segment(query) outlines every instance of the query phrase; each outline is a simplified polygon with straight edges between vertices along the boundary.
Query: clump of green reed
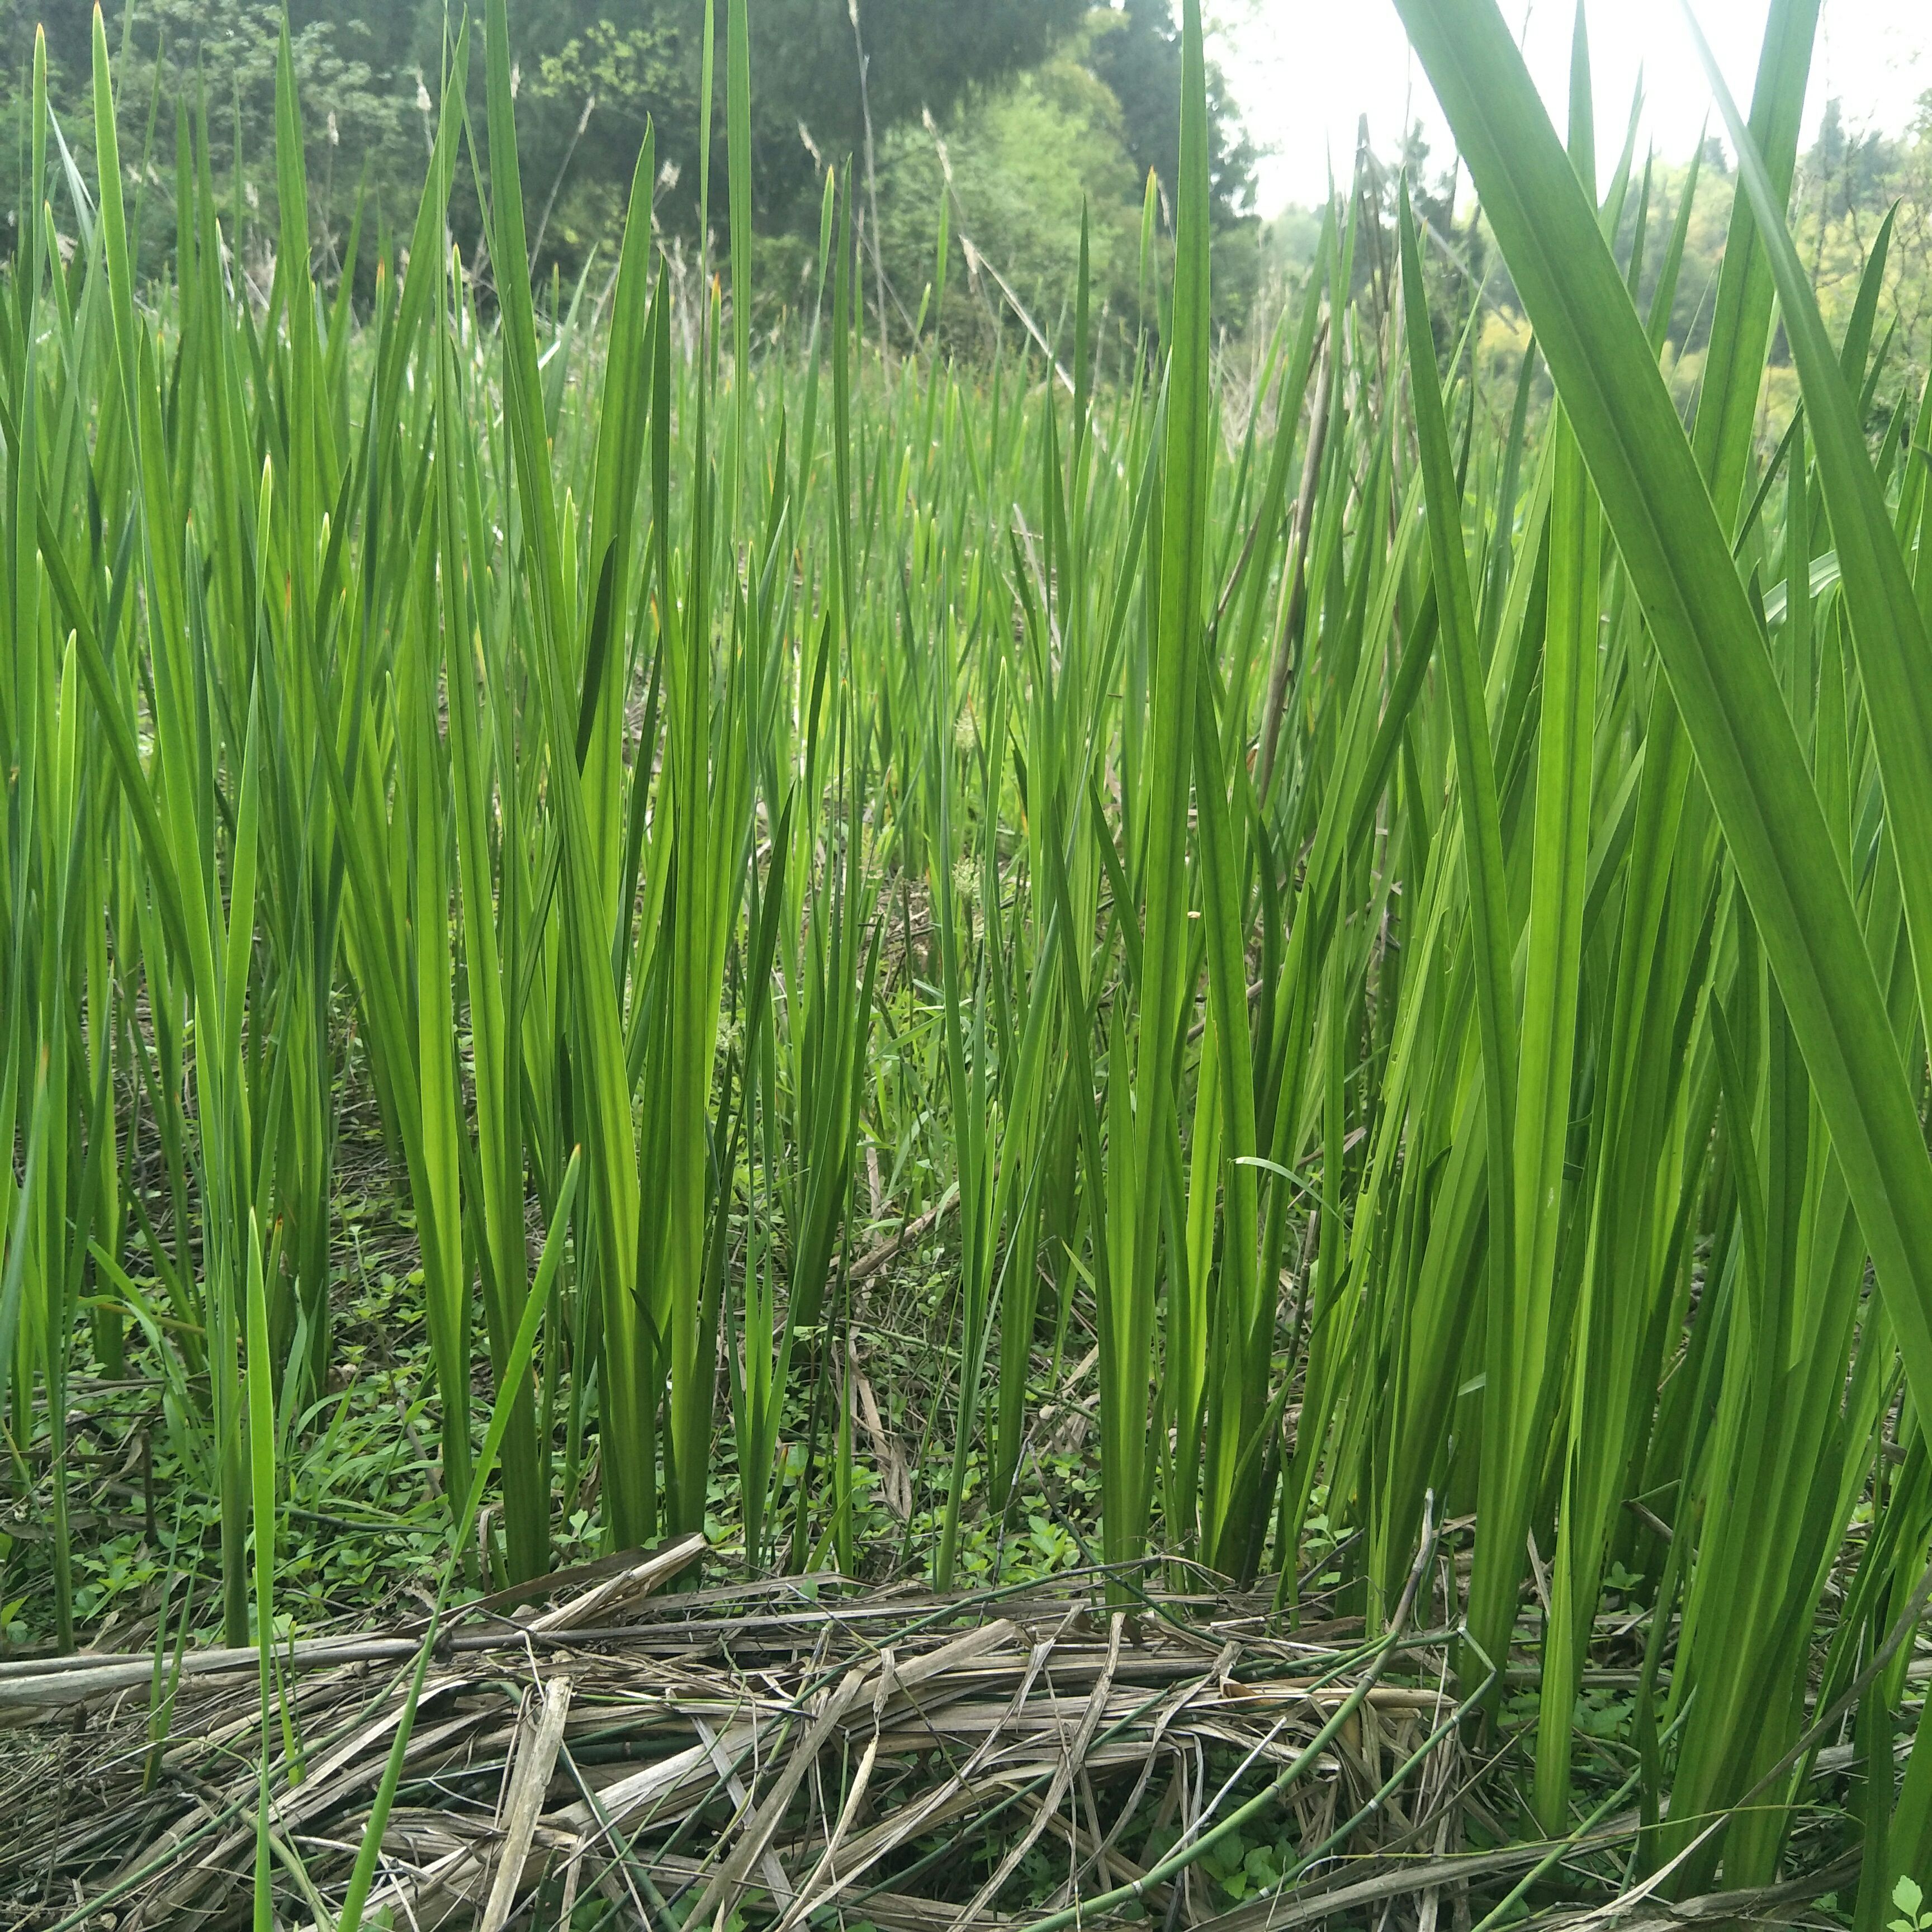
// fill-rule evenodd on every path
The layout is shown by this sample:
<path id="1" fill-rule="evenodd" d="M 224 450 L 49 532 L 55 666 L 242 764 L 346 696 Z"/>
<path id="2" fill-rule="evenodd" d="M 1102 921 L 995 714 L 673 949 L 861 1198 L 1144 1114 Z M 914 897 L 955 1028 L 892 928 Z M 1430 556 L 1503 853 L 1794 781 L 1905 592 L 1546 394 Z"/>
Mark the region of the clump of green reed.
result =
<path id="1" fill-rule="evenodd" d="M 1904 1664 L 1865 1677 L 1932 1534 L 1932 1182 L 1917 1100 L 1926 1077 L 1932 413 L 1908 388 L 1875 452 L 1863 428 L 1887 377 L 1881 235 L 1842 341 L 1826 339 L 1784 224 L 1816 0 L 1775 0 L 1688 432 L 1658 373 L 1695 177 L 1667 232 L 1635 123 L 1601 168 L 1580 14 L 1567 140 L 1558 140 L 1491 0 L 1400 0 L 1532 326 L 1512 396 L 1484 364 L 1473 306 L 1441 351 L 1425 236 L 1405 195 L 1384 231 L 1368 187 L 1328 212 L 1313 268 L 1277 328 L 1254 346 L 1256 407 L 1216 380 L 1204 66 L 1195 0 L 1184 7 L 1181 170 L 1171 233 L 1150 188 L 1144 327 L 1093 312 L 1086 250 L 1061 337 L 964 370 L 925 340 L 884 356 L 864 316 L 862 210 L 828 170 L 809 317 L 768 347 L 753 336 L 755 271 L 746 0 L 723 23 L 729 289 L 660 250 L 646 138 L 616 258 L 547 300 L 532 286 L 503 0 L 486 8 L 483 128 L 466 116 L 470 38 L 452 46 L 422 196 L 364 312 L 317 284 L 292 60 L 282 60 L 277 123 L 278 245 L 271 286 L 251 290 L 227 254 L 206 115 L 175 130 L 170 274 L 138 290 L 105 32 L 96 29 L 96 185 L 56 144 L 38 59 L 26 136 L 28 196 L 1 321 L 0 1355 L 13 1456 L 50 1529 L 50 1624 L 74 1641 L 71 1491 L 64 1436 L 75 1364 L 139 1364 L 160 1387 L 172 1450 L 216 1501 L 224 1623 L 262 1644 L 266 1738 L 279 1510 L 339 1364 L 335 1152 L 344 1108 L 372 1090 L 415 1228 L 453 1563 L 524 1577 L 594 1476 L 610 1547 L 722 1522 L 753 1568 L 928 1563 L 942 1586 L 1004 1559 L 1005 1528 L 1058 1470 L 1098 1490 L 1075 1527 L 1130 1603 L 1162 1558 L 1270 1588 L 1292 1612 L 1305 1552 L 1337 1550 L 1342 1607 L 1383 1628 L 1410 1574 L 1432 1498 L 1473 1524 L 1460 1624 L 1466 1690 L 1537 1676 L 1535 1774 L 1525 1830 L 1568 1830 L 1596 1747 L 1578 1742 L 1578 1700 L 1612 1590 L 1645 1633 L 1618 1748 L 1642 1820 L 1637 1864 L 1679 1888 L 1773 1874 L 1808 1688 L 1858 1696 L 1857 1744 L 1887 1762 Z M 1932 1841 L 1932 1754 L 1914 1751 L 1858 1912 Z M 860 1534 L 880 1437 L 925 1444 L 905 1476 L 932 1546 Z M 854 1260 L 916 1220 L 944 1248 L 911 1352 L 908 1295 Z M 493 296 L 446 250 L 447 211 L 487 134 L 481 202 Z M 1804 399 L 1774 451 L 1754 440 L 1774 308 Z M 470 1540 L 500 1468 L 500 1542 Z"/>

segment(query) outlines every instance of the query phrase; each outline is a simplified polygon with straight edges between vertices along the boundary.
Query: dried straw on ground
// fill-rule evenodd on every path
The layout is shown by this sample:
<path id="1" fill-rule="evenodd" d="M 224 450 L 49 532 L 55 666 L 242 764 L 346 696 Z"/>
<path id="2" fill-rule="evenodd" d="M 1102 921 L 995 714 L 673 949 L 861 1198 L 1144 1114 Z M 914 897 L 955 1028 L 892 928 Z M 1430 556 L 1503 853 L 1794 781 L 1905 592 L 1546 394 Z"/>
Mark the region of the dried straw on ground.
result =
<path id="1" fill-rule="evenodd" d="M 1136 1615 L 1107 1611 L 1090 1574 L 997 1600 L 844 1592 L 830 1578 L 648 1595 L 698 1554 L 696 1538 L 644 1562 L 591 1566 L 549 1607 L 496 1602 L 460 1623 L 432 1667 L 386 1836 L 380 1896 L 398 1924 L 501 1927 L 534 1904 L 530 1923 L 567 1922 L 570 1905 L 600 1889 L 622 1924 L 722 1923 L 740 1908 L 788 1932 L 823 1912 L 905 1930 L 1006 1922 L 1022 1859 L 1043 1845 L 1063 1869 L 1047 1910 L 1131 1888 L 1148 1876 L 1124 1851 L 1160 1822 L 1186 1848 L 1256 1793 L 1278 1784 L 1272 1829 L 1330 1858 L 1272 1908 L 1279 1924 L 1302 1922 L 1309 1897 L 1448 1841 L 1468 1774 L 1439 1642 L 1364 1648 L 1359 1624 L 1312 1622 L 1273 1635 L 1261 1600 L 1150 1594 Z M 152 1658 L 86 1657 L 0 1665 L 0 1712 L 13 1721 L 0 1807 L 18 1826 L 0 1852 L 0 1889 L 22 1927 L 215 1925 L 245 1917 L 250 1894 L 260 1730 L 253 1652 L 206 1652 L 184 1658 L 166 1744 L 150 1748 Z M 283 1753 L 274 1778 L 273 1850 L 322 1922 L 348 1874 L 393 1737 L 417 1636 L 406 1630 L 314 1639 L 285 1654 L 284 1678 L 300 1774 Z M 1145 1910 L 1198 1922 L 1215 1910 L 1203 1873 L 1190 1865 L 1144 1886 Z"/>

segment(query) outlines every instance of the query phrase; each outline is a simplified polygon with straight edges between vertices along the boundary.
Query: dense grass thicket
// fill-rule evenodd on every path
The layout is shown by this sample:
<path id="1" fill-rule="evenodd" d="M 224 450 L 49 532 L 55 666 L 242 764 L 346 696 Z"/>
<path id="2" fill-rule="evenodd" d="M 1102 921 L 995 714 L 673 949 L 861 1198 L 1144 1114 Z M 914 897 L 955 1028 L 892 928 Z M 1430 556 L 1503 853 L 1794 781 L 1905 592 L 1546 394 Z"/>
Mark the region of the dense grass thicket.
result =
<path id="1" fill-rule="evenodd" d="M 452 90 L 412 233 L 380 246 L 373 308 L 317 287 L 304 214 L 300 106 L 284 51 L 272 286 L 231 274 L 207 129 L 184 112 L 173 132 L 172 279 L 142 286 L 106 49 L 96 26 L 97 181 L 66 165 L 42 84 L 26 133 L 32 194 L 1 307 L 0 1358 L 14 1510 L 0 1538 L 6 1634 L 70 1647 L 112 1597 L 110 1532 L 166 1588 L 147 1628 L 261 1644 L 354 1606 L 317 1549 L 406 1527 L 440 1601 L 554 1561 L 708 1530 L 718 1563 L 758 1574 L 925 1570 L 940 1589 L 1090 1559 L 1111 1590 L 1205 1573 L 1269 1592 L 1289 1619 L 1318 1574 L 1372 1639 L 1422 1550 L 1463 1686 L 1520 1752 L 1520 1809 L 1504 1827 L 1557 1837 L 1618 1804 L 1639 1807 L 1632 1875 L 1680 1892 L 1763 1884 L 1792 1850 L 1790 1808 L 1826 1744 L 1876 1772 L 1842 1830 L 1868 1855 L 1856 1909 L 1876 1928 L 1900 1872 L 1932 1863 L 1932 1748 L 1902 1751 L 1932 1533 L 1932 1161 L 1923 1126 L 1932 1010 L 1932 405 L 1907 400 L 1870 435 L 1882 245 L 1842 340 L 1828 340 L 1784 223 L 1817 0 L 1774 0 L 1694 416 L 1682 422 L 1657 366 L 1691 203 L 1650 220 L 1649 172 L 1630 150 L 1598 157 L 1586 48 L 1565 148 L 1490 0 L 1400 0 L 1538 342 L 1502 408 L 1468 334 L 1439 348 L 1406 198 L 1393 234 L 1338 205 L 1317 268 L 1238 385 L 1210 338 L 1206 82 L 1190 2 L 1180 190 L 1170 247 L 1150 196 L 1137 335 L 1102 328 L 1084 277 L 1037 356 L 968 370 L 940 353 L 880 356 L 846 182 L 826 183 L 818 302 L 786 344 L 754 343 L 722 278 L 679 278 L 653 247 L 647 142 L 615 271 L 539 300 L 529 274 L 502 0 L 490 0 L 485 257 L 446 250 L 443 212 L 476 160 L 460 90 Z M 746 0 L 715 80 L 734 160 L 717 198 L 730 287 L 752 287 Z M 1774 316 L 1803 406 L 1774 453 L 1754 442 Z"/>

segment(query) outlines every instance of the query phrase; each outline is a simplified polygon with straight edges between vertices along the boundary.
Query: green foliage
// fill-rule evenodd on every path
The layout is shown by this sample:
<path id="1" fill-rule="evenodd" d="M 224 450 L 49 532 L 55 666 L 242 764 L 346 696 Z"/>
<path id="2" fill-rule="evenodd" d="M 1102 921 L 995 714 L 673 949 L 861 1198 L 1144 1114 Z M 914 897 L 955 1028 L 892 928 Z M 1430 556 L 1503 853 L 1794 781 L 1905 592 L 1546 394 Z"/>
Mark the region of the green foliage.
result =
<path id="1" fill-rule="evenodd" d="M 1512 1730 L 1534 1724 L 1534 1772 L 1505 1831 L 1637 1806 L 1618 1863 L 1677 1889 L 1767 1885 L 1844 1816 L 1810 1802 L 1818 1746 L 1855 1708 L 1862 1834 L 1886 1872 L 1932 1852 L 1932 1750 L 1888 1784 L 1932 1532 L 1932 1179 L 1918 1100 L 1932 1007 L 1932 405 L 1912 391 L 1873 435 L 1894 224 L 1835 328 L 1786 221 L 1815 0 L 1777 0 L 1749 122 L 1720 97 L 1739 160 L 1688 432 L 1665 365 L 1692 224 L 1646 193 L 1632 154 L 1607 169 L 1580 83 L 1566 145 L 1492 0 L 1400 0 L 1474 177 L 1554 400 L 1426 265 L 1432 200 L 1366 160 L 1251 374 L 1216 349 L 1216 123 L 1198 8 L 1184 8 L 1172 235 L 1156 191 L 1135 232 L 1130 130 L 1076 39 L 882 198 L 895 278 L 931 262 L 940 324 L 881 338 L 864 166 L 831 170 L 784 326 L 693 274 L 688 238 L 653 218 L 661 151 L 636 146 L 608 286 L 549 281 L 520 118 L 551 111 L 491 0 L 470 175 L 464 96 L 439 102 L 407 241 L 360 237 L 367 308 L 317 273 L 316 158 L 296 41 L 283 38 L 272 88 L 273 250 L 230 274 L 213 127 L 178 120 L 171 190 L 151 218 L 98 26 L 88 94 L 94 176 L 56 180 L 44 56 L 28 83 L 20 246 L 0 305 L 0 1304 L 9 1480 L 0 1634 L 72 1646 L 90 1618 L 217 1619 L 261 1647 L 265 1735 L 278 1712 L 270 1645 L 404 1567 L 460 1589 L 700 1532 L 753 1573 L 1054 1574 L 1100 1559 L 1124 1610 L 1166 1566 L 1358 1622 L 1386 1661 L 1404 1618 L 1439 1615 L 1457 1636 L 1462 1695 Z M 1346 1766 L 1376 1708 L 1364 1676 L 1260 1792 L 1148 1846 L 1150 1884 L 1198 1864 L 1217 1904 L 1249 1901 L 1336 1848 L 1292 1841 L 1278 1801 L 1331 1748 Z M 773 252 L 758 229 L 760 41 L 748 0 L 728 0 L 721 76 L 699 50 L 697 154 L 722 118 L 724 172 L 682 172 L 742 298 Z M 1802 422 L 1767 453 L 1758 433 L 1778 320 Z M 400 1726 L 340 1923 L 352 1928 L 410 1748 Z M 614 86 L 686 43 L 566 37 Z M 1010 245 L 982 368 L 948 352 Z M 1066 223 L 1066 253 L 1028 252 L 1025 210 Z"/>
<path id="2" fill-rule="evenodd" d="M 1087 59 L 1092 72 L 1120 103 L 1128 150 L 1138 180 L 1155 173 L 1169 202 L 1178 200 L 1182 164 L 1183 35 L 1170 0 L 1121 0 L 1094 8 Z M 1234 229 L 1252 214 L 1257 153 L 1232 107 L 1224 76 L 1211 63 L 1207 67 L 1207 131 L 1210 218 L 1218 234 Z"/>
<path id="3" fill-rule="evenodd" d="M 992 272 L 996 271 L 1043 330 L 1063 328 L 1076 291 L 1082 212 L 1088 216 L 1091 296 L 1108 338 L 1136 332 L 1141 178 L 1133 167 L 1120 103 L 1084 62 L 1076 45 L 998 94 L 984 98 L 936 139 L 916 124 L 893 134 L 883 148 L 880 188 L 881 246 L 891 283 L 916 305 L 917 290 L 932 282 L 933 243 L 942 196 L 950 195 L 952 242 L 944 311 L 928 322 L 955 353 L 983 353 L 1004 337 L 1025 340 Z"/>
<path id="4" fill-rule="evenodd" d="M 278 220 L 274 159 L 277 68 L 283 9 L 264 0 L 140 0 L 130 8 L 110 8 L 106 28 L 113 51 L 119 142 L 131 196 L 144 218 L 137 224 L 142 268 L 151 273 L 163 266 L 172 224 L 176 116 L 206 113 L 213 148 L 213 174 L 223 228 L 256 272 L 266 274 Z M 328 15 L 309 20 L 292 32 L 290 50 L 307 118 L 304 166 L 316 245 L 324 266 L 337 273 L 357 197 L 366 188 L 397 204 L 417 185 L 422 155 L 412 76 L 405 82 L 388 67 L 382 44 L 358 16 Z M 91 162 L 95 143 L 90 119 L 78 108 L 90 58 L 82 9 L 52 9 L 47 25 L 50 96 L 71 149 Z M 38 10 L 18 6 L 0 31 L 10 83 L 19 82 L 29 61 Z M 0 182 L 12 207 L 20 205 L 17 146 L 10 139 L 0 150 Z M 14 86 L 0 97 L 9 124 L 26 102 Z M 74 218 L 62 207 L 57 223 L 70 238 Z"/>
<path id="5" fill-rule="evenodd" d="M 1891 1898 L 1898 1916 L 1888 1922 L 1887 1932 L 1926 1932 L 1927 1927 L 1932 1926 L 1932 1912 L 1923 1910 L 1924 1894 L 1920 1886 L 1909 1876 L 1902 1874 L 1894 1885 Z"/>
<path id="6" fill-rule="evenodd" d="M 870 0 L 855 32 L 843 0 L 771 0 L 750 22 L 750 53 L 761 78 L 749 119 L 752 213 L 760 233 L 780 239 L 782 272 L 764 278 L 766 303 L 800 306 L 816 271 L 809 253 L 826 167 L 866 161 L 869 106 L 891 332 L 908 338 L 931 268 L 942 178 L 934 124 L 952 157 L 958 227 L 1045 327 L 1072 297 L 1072 244 L 1083 197 L 1093 212 L 1096 306 L 1130 316 L 1136 291 L 1137 220 L 1148 169 L 1157 170 L 1171 208 L 1177 157 L 1180 38 L 1156 7 L 1117 10 L 1081 0 L 1005 0 L 964 8 L 935 0 Z M 580 0 L 536 0 L 515 9 L 507 29 L 519 124 L 520 172 L 538 283 L 552 266 L 573 278 L 598 252 L 614 260 L 647 124 L 654 135 L 653 221 L 696 262 L 704 127 L 702 8 L 693 0 L 661 0 L 618 15 Z M 226 238 L 265 286 L 275 238 L 274 78 L 279 10 L 263 0 L 158 0 L 108 17 L 121 146 L 136 188 L 134 230 L 141 273 L 166 268 L 176 109 L 209 116 L 214 206 Z M 302 98 L 312 244 L 324 280 L 339 275 L 358 201 L 396 229 L 408 224 L 451 53 L 437 6 L 352 10 L 335 0 L 311 0 L 292 9 L 292 59 Z M 1212 211 L 1222 252 L 1216 314 L 1238 326 L 1256 292 L 1258 230 L 1250 212 L 1252 157 L 1217 75 L 1210 70 Z M 1024 339 L 994 281 L 955 244 L 952 290 L 938 323 L 962 352 L 1004 331 Z M 50 38 L 51 99 L 64 124 L 89 57 L 85 38 L 57 15 Z M 482 232 L 482 206 L 460 174 L 452 184 L 452 221 L 467 248 Z M 0 32 L 15 77 L 30 58 L 32 20 L 24 10 Z M 15 145 L 0 154 L 0 198 L 18 206 Z M 483 134 L 483 74 L 467 62 L 472 123 Z M 358 262 L 357 299 L 373 295 L 373 254 Z M 67 129 L 76 154 L 92 153 L 86 117 Z M 712 166 L 725 166 L 724 128 L 713 122 Z"/>

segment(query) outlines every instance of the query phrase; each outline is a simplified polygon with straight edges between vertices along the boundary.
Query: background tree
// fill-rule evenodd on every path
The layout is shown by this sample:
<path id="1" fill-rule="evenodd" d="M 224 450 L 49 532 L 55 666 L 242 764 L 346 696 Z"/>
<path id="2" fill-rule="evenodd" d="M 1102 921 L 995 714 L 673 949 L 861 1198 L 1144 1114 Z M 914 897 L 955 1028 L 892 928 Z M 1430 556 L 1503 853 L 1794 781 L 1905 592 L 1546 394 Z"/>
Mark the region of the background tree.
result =
<path id="1" fill-rule="evenodd" d="M 885 285 L 888 326 L 907 340 L 931 267 L 945 142 L 955 160 L 956 227 L 983 251 L 974 260 L 956 244 L 942 328 L 962 347 L 1018 328 L 982 260 L 1050 326 L 1071 285 L 1080 206 L 1088 208 L 1098 297 L 1120 322 L 1136 298 L 1140 206 L 1150 171 L 1170 209 L 1178 160 L 1180 40 L 1167 0 L 763 0 L 752 9 L 754 214 L 767 244 L 758 286 L 767 304 L 785 304 L 809 282 L 824 170 L 848 158 L 864 166 L 869 125 L 884 274 L 867 276 L 869 309 Z M 646 124 L 656 129 L 656 219 L 666 247 L 694 262 L 699 247 L 704 0 L 518 0 L 511 20 L 526 221 L 538 275 L 576 279 L 616 235 Z M 108 0 L 124 158 L 138 174 L 144 268 L 159 269 L 172 236 L 173 125 L 177 104 L 208 111 L 216 152 L 237 158 L 217 187 L 224 227 L 250 272 L 265 272 L 276 226 L 273 149 L 274 63 L 282 10 L 272 0 Z M 445 0 L 287 0 L 309 157 L 312 228 L 324 277 L 334 271 L 359 197 L 370 235 L 407 226 L 452 44 L 454 13 Z M 21 106 L 36 20 L 46 21 L 56 115 L 77 155 L 92 145 L 87 82 L 92 0 L 0 0 L 0 110 Z M 1257 282 L 1260 226 L 1252 214 L 1255 152 L 1217 73 L 1210 79 L 1217 310 L 1225 325 L 1244 320 Z M 464 168 L 450 204 L 454 239 L 474 259 L 482 230 L 476 184 Z M 722 218 L 725 128 L 721 98 L 713 116 L 714 221 Z M 480 48 L 472 50 L 472 124 L 487 160 Z M 14 199 L 20 142 L 0 142 L 0 198 Z M 365 286 L 374 266 L 372 246 L 358 264 Z"/>
<path id="2" fill-rule="evenodd" d="M 875 148 L 894 129 L 928 112 L 942 121 L 1040 62 L 1086 11 L 1082 0 L 766 0 L 752 10 L 754 212 L 761 227 L 775 234 L 815 231 L 820 166 L 864 151 L 868 106 Z M 568 266 L 614 227 L 648 116 L 655 124 L 661 173 L 658 220 L 694 242 L 698 217 L 704 8 L 701 0 L 640 0 L 616 10 L 605 0 L 544 0 L 519 11 L 513 26 L 530 116 L 518 128 L 527 193 L 555 196 L 544 245 Z M 723 179 L 724 126 L 721 104 L 713 118 L 713 174 Z M 718 74 L 722 86 L 724 9 L 718 8 Z M 543 212 L 541 202 L 532 214 L 533 236 Z"/>
<path id="3" fill-rule="evenodd" d="M 1122 107 L 1129 152 L 1142 180 L 1150 170 L 1156 175 L 1170 207 L 1179 162 L 1181 38 L 1168 0 L 1120 0 L 1120 4 L 1096 6 L 1088 60 L 1091 70 L 1112 92 Z M 1218 230 L 1233 229 L 1252 214 L 1257 151 L 1235 111 L 1220 70 L 1210 64 L 1208 72 L 1210 217 Z"/>

